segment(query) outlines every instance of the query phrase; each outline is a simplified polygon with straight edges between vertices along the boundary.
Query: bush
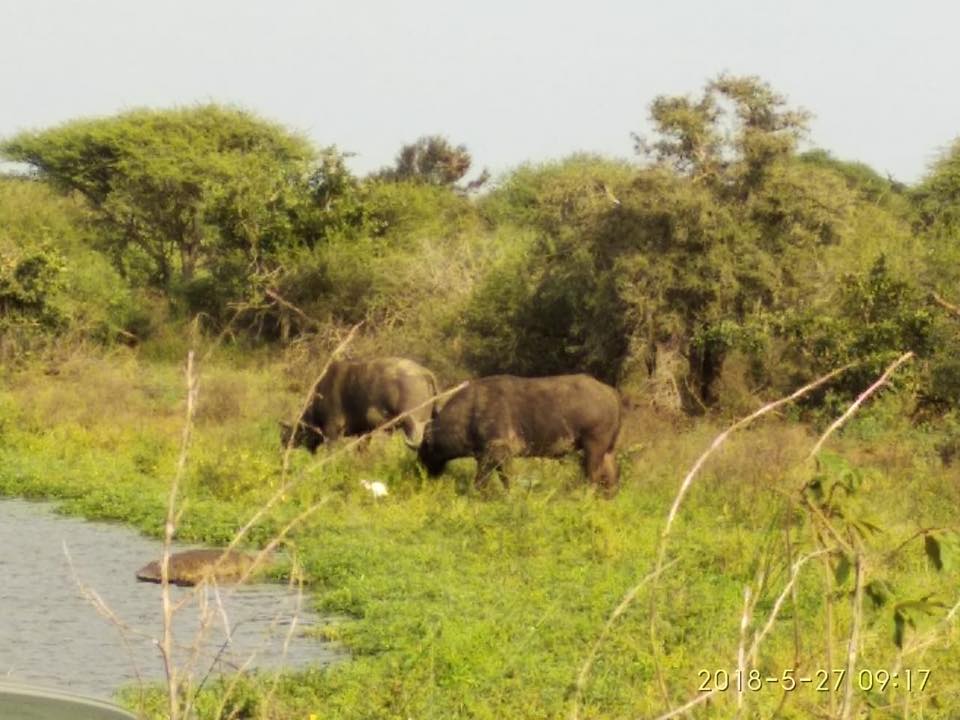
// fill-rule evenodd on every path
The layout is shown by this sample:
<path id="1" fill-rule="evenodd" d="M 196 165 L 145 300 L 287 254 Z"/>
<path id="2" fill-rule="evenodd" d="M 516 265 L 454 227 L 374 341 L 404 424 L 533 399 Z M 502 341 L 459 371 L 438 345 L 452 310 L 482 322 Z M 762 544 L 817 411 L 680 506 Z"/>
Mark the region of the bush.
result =
<path id="1" fill-rule="evenodd" d="M 137 324 L 136 317 L 142 313 L 142 301 L 133 294 L 105 257 L 91 247 L 92 234 L 86 223 L 86 213 L 81 203 L 71 198 L 58 196 L 41 183 L 27 178 L 0 178 L 0 319 L 9 335 L 27 333 L 68 333 L 102 342 L 109 342 L 129 332 L 128 324 Z"/>

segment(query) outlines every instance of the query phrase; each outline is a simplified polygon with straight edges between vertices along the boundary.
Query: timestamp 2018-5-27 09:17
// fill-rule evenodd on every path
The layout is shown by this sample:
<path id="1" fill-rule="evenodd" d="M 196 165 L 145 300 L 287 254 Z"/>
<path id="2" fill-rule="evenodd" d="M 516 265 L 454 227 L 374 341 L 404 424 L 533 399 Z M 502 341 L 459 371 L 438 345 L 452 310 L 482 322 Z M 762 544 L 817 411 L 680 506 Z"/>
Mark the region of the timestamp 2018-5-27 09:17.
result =
<path id="1" fill-rule="evenodd" d="M 847 676 L 847 669 L 836 669 L 829 671 L 822 669 L 802 673 L 794 669 L 786 669 L 777 674 L 761 671 L 757 669 L 713 670 L 702 669 L 696 674 L 700 682 L 698 692 L 756 692 L 779 687 L 788 692 L 807 686 L 817 692 L 838 692 L 844 687 Z M 884 692 L 891 690 L 903 690 L 907 692 L 922 692 L 927 686 L 932 670 L 922 668 L 894 670 L 863 668 L 852 673 L 853 685 L 860 690 Z"/>

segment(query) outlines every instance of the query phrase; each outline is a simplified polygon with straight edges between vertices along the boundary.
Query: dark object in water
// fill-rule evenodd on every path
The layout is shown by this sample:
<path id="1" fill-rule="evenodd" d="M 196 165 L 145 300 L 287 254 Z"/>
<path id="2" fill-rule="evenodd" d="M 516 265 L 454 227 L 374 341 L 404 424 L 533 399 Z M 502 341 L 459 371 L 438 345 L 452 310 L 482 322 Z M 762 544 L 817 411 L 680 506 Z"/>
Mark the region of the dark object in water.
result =
<path id="1" fill-rule="evenodd" d="M 191 586 L 213 579 L 219 582 L 237 581 L 252 567 L 254 558 L 248 554 L 232 550 L 226 552 L 222 549 L 195 549 L 172 554 L 169 563 L 169 582 L 176 585 Z M 160 561 L 153 561 L 139 569 L 136 574 L 138 580 L 148 582 L 161 583 Z"/>

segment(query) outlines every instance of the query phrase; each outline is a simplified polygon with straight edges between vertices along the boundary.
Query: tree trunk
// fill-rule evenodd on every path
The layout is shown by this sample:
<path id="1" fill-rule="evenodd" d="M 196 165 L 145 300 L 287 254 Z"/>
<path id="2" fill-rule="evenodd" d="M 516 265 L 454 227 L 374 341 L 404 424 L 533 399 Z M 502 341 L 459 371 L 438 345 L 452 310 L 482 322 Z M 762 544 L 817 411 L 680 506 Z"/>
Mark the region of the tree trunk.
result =
<path id="1" fill-rule="evenodd" d="M 181 262 L 181 276 L 184 281 L 189 281 L 193 279 L 198 261 L 202 238 L 202 231 L 198 217 L 194 216 L 190 225 L 183 234 L 180 246 Z"/>

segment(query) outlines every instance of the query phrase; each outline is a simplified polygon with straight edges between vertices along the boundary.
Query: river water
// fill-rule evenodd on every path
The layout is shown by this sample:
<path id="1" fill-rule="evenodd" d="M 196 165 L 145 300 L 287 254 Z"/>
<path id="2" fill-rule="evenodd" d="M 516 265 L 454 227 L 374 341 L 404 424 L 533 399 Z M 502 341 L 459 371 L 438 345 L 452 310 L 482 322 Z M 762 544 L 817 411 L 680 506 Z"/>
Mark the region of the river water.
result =
<path id="1" fill-rule="evenodd" d="M 107 698 L 123 685 L 163 678 L 161 657 L 153 639 L 161 634 L 161 586 L 136 581 L 134 571 L 160 555 L 160 543 L 122 526 L 106 523 L 93 523 L 57 514 L 51 504 L 0 498 L 0 678 Z M 209 619 L 193 675 L 199 680 L 210 671 L 228 671 L 249 662 L 247 667 L 266 668 L 327 664 L 344 656 L 333 646 L 303 635 L 303 631 L 321 620 L 309 607 L 309 599 L 281 584 L 260 584 L 248 586 L 220 586 L 221 603 L 207 590 L 207 612 L 194 600 L 174 617 L 175 639 L 181 647 L 174 656 L 179 666 L 189 662 L 202 616 Z M 81 585 L 97 595 L 116 617 L 113 621 L 100 614 L 81 589 Z M 174 599 L 191 594 L 193 588 L 172 588 Z"/>

